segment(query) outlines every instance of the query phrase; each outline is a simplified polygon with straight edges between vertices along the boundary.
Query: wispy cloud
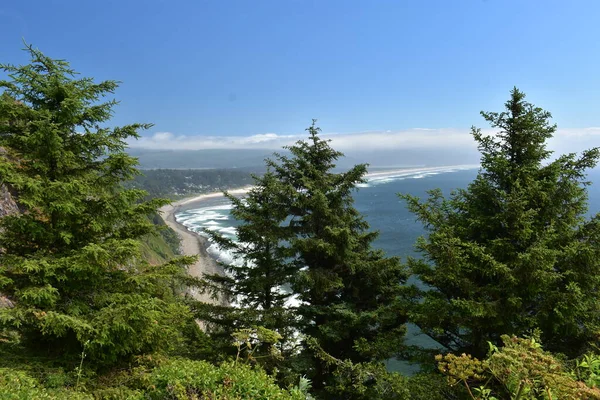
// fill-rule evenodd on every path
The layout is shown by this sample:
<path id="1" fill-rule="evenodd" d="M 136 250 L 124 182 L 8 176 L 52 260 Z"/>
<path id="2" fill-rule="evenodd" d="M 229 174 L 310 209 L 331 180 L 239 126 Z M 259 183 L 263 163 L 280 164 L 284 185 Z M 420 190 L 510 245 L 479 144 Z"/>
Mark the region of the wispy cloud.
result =
<path id="1" fill-rule="evenodd" d="M 374 131 L 351 133 L 325 133 L 320 136 L 331 140 L 334 147 L 341 150 L 350 150 L 357 149 L 372 150 L 398 148 L 415 148 L 472 145 L 472 140 L 467 130 L 445 129 L 428 129 L 418 128 L 409 130 L 397 131 Z M 131 147 L 157 149 L 195 150 L 204 149 L 241 149 L 246 148 L 269 149 L 278 149 L 283 146 L 292 144 L 307 137 L 305 133 L 285 135 L 274 133 L 267 133 L 248 136 L 223 136 L 177 135 L 170 132 L 157 132 L 152 135 L 143 137 L 136 141 L 130 142 Z"/>
<path id="2" fill-rule="evenodd" d="M 390 130 L 349 133 L 324 133 L 320 136 L 332 140 L 332 146 L 342 151 L 371 151 L 400 149 L 405 150 L 417 149 L 421 150 L 430 149 L 476 149 L 476 145 L 472 138 L 468 129 L 456 129 L 450 128 L 444 129 L 414 128 L 414 129 L 394 131 Z M 145 136 L 135 141 L 130 142 L 130 146 L 135 148 L 183 150 L 222 149 L 264 149 L 275 150 L 306 138 L 306 134 L 288 134 L 266 133 L 247 136 L 217 136 L 179 135 L 169 132 L 157 132 L 149 136 Z M 600 127 L 591 127 L 578 129 L 560 129 L 550 143 L 550 148 L 560 152 L 580 151 L 586 148 L 596 145 L 600 135 Z M 493 134 L 493 130 L 487 130 L 483 133 Z"/>

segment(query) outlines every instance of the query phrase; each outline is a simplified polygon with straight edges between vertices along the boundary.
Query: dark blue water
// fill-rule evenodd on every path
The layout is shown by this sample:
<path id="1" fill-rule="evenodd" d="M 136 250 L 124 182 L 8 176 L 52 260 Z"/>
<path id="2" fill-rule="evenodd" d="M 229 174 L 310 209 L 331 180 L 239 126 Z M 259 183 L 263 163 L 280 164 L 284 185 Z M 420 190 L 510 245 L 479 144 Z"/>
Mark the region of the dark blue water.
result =
<path id="1" fill-rule="evenodd" d="M 367 187 L 360 188 L 354 195 L 355 206 L 363 215 L 373 230 L 379 231 L 380 235 L 374 244 L 377 247 L 382 249 L 389 255 L 399 256 L 403 258 L 409 255 L 414 255 L 413 248 L 416 238 L 424 232 L 421 224 L 417 222 L 415 216 L 407 210 L 405 202 L 398 197 L 396 193 L 406 193 L 423 198 L 427 198 L 427 191 L 432 189 L 439 188 L 446 194 L 457 188 L 464 188 L 477 175 L 477 170 L 467 170 L 428 176 L 419 179 L 409 178 L 398 180 L 394 180 L 378 184 L 371 184 Z"/>
<path id="2" fill-rule="evenodd" d="M 409 178 L 377 184 L 371 184 L 367 187 L 360 188 L 354 195 L 355 207 L 363 214 L 373 230 L 378 230 L 381 234 L 374 244 L 385 251 L 389 255 L 399 256 L 404 258 L 408 255 L 415 255 L 413 248 L 416 238 L 425 233 L 420 223 L 416 222 L 415 216 L 406 209 L 405 202 L 398 198 L 397 193 L 406 193 L 426 199 L 428 190 L 440 188 L 446 196 L 453 190 L 459 188 L 465 188 L 477 176 L 477 170 L 467 170 L 428 176 L 418 179 Z M 588 188 L 590 209 L 587 215 L 592 215 L 600 212 L 600 170 L 596 169 L 589 174 L 588 180 L 599 183 Z"/>

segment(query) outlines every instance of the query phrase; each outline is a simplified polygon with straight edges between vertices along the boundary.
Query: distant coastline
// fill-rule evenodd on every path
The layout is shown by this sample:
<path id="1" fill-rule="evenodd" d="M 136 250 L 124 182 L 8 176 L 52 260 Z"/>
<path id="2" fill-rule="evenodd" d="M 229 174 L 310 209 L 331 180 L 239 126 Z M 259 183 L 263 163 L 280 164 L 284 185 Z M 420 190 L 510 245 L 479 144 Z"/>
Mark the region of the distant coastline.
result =
<path id="1" fill-rule="evenodd" d="M 217 263 L 215 259 L 208 254 L 207 250 L 209 243 L 207 238 L 191 230 L 176 220 L 176 215 L 179 211 L 196 207 L 200 203 L 208 199 L 223 197 L 223 192 L 212 192 L 179 200 L 160 208 L 159 212 L 165 223 L 179 235 L 181 239 L 180 249 L 183 255 L 198 256 L 198 261 L 193 265 L 189 267 L 189 272 L 191 276 L 200 278 L 205 274 L 223 273 L 222 269 Z M 228 191 L 231 195 L 242 195 L 248 192 L 252 187 L 250 186 L 233 189 Z M 194 296 L 205 301 L 209 300 L 200 295 Z"/>
<path id="2" fill-rule="evenodd" d="M 454 165 L 444 166 L 422 167 L 412 167 L 384 169 L 384 167 L 378 168 L 374 168 L 377 172 L 366 173 L 366 180 L 376 180 L 400 176 L 407 174 L 421 173 L 425 174 L 440 171 L 445 171 L 449 169 L 454 169 L 458 170 L 479 168 L 480 165 L 470 164 L 468 165 Z M 191 209 L 206 200 L 223 197 L 223 191 L 216 191 L 187 197 L 176 201 L 167 206 L 161 208 L 161 212 L 170 212 L 174 214 L 178 212 Z M 244 195 L 254 187 L 246 185 L 238 188 L 227 190 L 227 192 L 233 195 Z"/>
<path id="3" fill-rule="evenodd" d="M 172 213 L 176 213 L 181 210 L 184 210 L 194 208 L 197 204 L 209 199 L 219 198 L 224 196 L 223 191 L 215 191 L 217 192 L 212 192 L 193 196 L 182 199 L 172 203 L 169 205 L 173 208 Z M 245 186 L 228 190 L 226 191 L 233 195 L 242 195 L 247 193 L 251 190 L 253 186 Z M 169 206 L 166 206 L 160 209 L 162 210 Z"/>
<path id="4" fill-rule="evenodd" d="M 189 267 L 189 274 L 194 277 L 201 278 L 206 274 L 224 273 L 222 268 L 207 250 L 210 244 L 207 238 L 189 229 L 177 221 L 175 216 L 178 212 L 197 208 L 203 201 L 223 197 L 223 192 L 219 191 L 192 196 L 174 202 L 159 209 L 161 215 L 166 224 L 181 237 L 181 251 L 183 255 L 198 256 L 197 262 Z M 440 167 L 423 167 L 399 168 L 387 170 L 380 170 L 366 175 L 367 181 L 376 181 L 416 173 L 428 174 L 451 169 L 460 170 L 478 168 L 478 165 L 456 165 Z M 243 195 L 249 192 L 253 186 L 246 186 L 226 191 L 233 195 Z M 191 293 L 196 299 L 207 302 L 215 302 L 207 294 Z"/>

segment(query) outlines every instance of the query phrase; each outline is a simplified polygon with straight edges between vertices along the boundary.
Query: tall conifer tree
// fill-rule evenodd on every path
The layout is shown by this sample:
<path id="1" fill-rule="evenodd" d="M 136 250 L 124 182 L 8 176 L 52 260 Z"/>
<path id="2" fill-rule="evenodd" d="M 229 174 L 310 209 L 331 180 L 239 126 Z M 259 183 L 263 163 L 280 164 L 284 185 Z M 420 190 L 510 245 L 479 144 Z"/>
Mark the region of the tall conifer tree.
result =
<path id="1" fill-rule="evenodd" d="M 584 219 L 587 209 L 586 170 L 595 166 L 599 156 L 598 148 L 586 151 L 579 158 L 574 154 L 562 155 L 552 161 L 546 144 L 557 128 L 550 123 L 551 114 L 525 101 L 525 94 L 514 88 L 503 112 L 481 112 L 483 116 L 498 133 L 494 135 L 486 135 L 476 128 L 471 130 L 481 153 L 481 169 L 476 179 L 464 190 L 457 190 L 448 198 L 444 198 L 439 190 L 433 191 L 425 203 L 410 195 L 401 195 L 407 200 L 409 209 L 423 222 L 429 233 L 416 244 L 424 258 L 411 260 L 411 266 L 428 288 L 421 291 L 423 301 L 417 304 L 412 314 L 414 322 L 427 334 L 452 350 L 484 356 L 488 348 L 488 340 L 498 345 L 502 334 L 524 335 L 539 327 L 546 349 L 579 355 L 587 342 L 596 338 L 600 328 L 600 303 L 597 296 L 600 289 L 600 218 Z"/>
<path id="2" fill-rule="evenodd" d="M 238 261 L 225 266 L 229 276 L 214 276 L 207 278 L 211 287 L 239 299 L 241 308 L 203 305 L 212 321 L 229 328 L 246 324 L 262 325 L 281 332 L 292 327 L 314 339 L 320 350 L 336 358 L 356 362 L 382 361 L 402 351 L 406 318 L 406 289 L 401 285 L 407 280 L 407 272 L 397 258 L 386 258 L 382 251 L 371 248 L 377 233 L 370 231 L 367 223 L 353 205 L 352 193 L 364 179 L 366 165 L 358 165 L 346 172 L 335 172 L 335 162 L 342 154 L 332 149 L 327 141 L 318 137 L 319 130 L 314 123 L 308 130 L 310 138 L 287 148 L 289 155 L 276 154 L 266 162 L 270 172 L 257 180 L 257 185 L 244 200 L 229 196 L 234 206 L 231 214 L 242 223 L 238 228 L 238 243 L 213 233 L 213 237 L 222 247 L 232 250 Z M 327 373 L 322 359 L 314 358 L 305 365 L 317 389 L 321 389 Z M 283 304 L 292 294 L 299 305 L 292 310 Z M 280 293 L 277 288 L 291 287 L 291 292 Z M 298 318 L 291 318 L 293 310 Z M 312 354 L 307 347 L 305 354 Z"/>
<path id="3" fill-rule="evenodd" d="M 51 59 L 32 47 L 27 47 L 32 63 L 24 66 L 1 65 L 9 79 L 0 81 L 0 145 L 8 151 L 0 160 L 0 181 L 15 192 L 25 213 L 0 219 L 0 290 L 14 302 L 14 308 L 0 310 L 0 326 L 18 331 L 25 345 L 57 355 L 79 355 L 84 347 L 93 360 L 100 363 L 113 363 L 133 355 L 168 347 L 178 335 L 178 328 L 189 315 L 188 309 L 178 303 L 172 288 L 176 279 L 184 276 L 184 264 L 191 260 L 185 258 L 160 266 L 150 266 L 140 259 L 138 238 L 154 230 L 147 217 L 166 201 L 160 199 L 143 202 L 144 191 L 123 189 L 120 183 L 136 174 L 136 160 L 125 153 L 126 139 L 138 137 L 137 131 L 151 125 L 137 124 L 112 128 L 106 127 L 116 101 L 101 102 L 103 97 L 114 92 L 118 83 L 111 81 L 96 83 L 90 78 L 78 78 L 67 62 Z"/>
<path id="4" fill-rule="evenodd" d="M 301 332 L 313 338 L 325 352 L 336 358 L 359 362 L 384 360 L 400 353 L 404 339 L 406 316 L 406 292 L 402 285 L 407 280 L 407 271 L 397 258 L 384 256 L 383 252 L 372 247 L 378 233 L 369 230 L 368 224 L 354 207 L 352 193 L 364 179 L 367 165 L 357 165 L 345 172 L 337 172 L 335 163 L 343 154 L 331 148 L 328 142 L 318 136 L 320 130 L 314 123 L 307 129 L 310 138 L 287 148 L 292 155 L 278 155 L 269 164 L 281 185 L 287 188 L 291 236 L 289 242 L 297 272 L 293 279 L 292 287 L 300 302 L 298 313 L 301 318 Z M 321 363 L 317 361 L 314 372 L 315 384 L 319 386 L 324 377 Z"/>
<path id="5" fill-rule="evenodd" d="M 214 337 L 224 337 L 225 347 L 231 349 L 231 334 L 237 330 L 252 328 L 258 326 L 277 332 L 281 338 L 276 347 L 285 355 L 289 355 L 296 319 L 291 308 L 286 304 L 291 296 L 288 286 L 294 273 L 294 265 L 288 260 L 289 250 L 285 240 L 289 238 L 289 229 L 284 225 L 288 216 L 287 201 L 275 176 L 269 171 L 261 177 L 254 176 L 255 185 L 243 199 L 225 192 L 226 196 L 233 205 L 231 214 L 239 223 L 236 229 L 236 240 L 231 239 L 217 232 L 208 230 L 208 234 L 222 249 L 230 252 L 234 259 L 229 263 L 222 263 L 226 274 L 205 275 L 203 289 L 212 293 L 216 299 L 226 300 L 225 304 L 196 304 L 199 318 L 209 323 L 209 330 Z M 268 369 L 273 360 L 265 356 L 263 364 Z M 268 346 L 263 346 L 258 353 L 270 350 Z"/>

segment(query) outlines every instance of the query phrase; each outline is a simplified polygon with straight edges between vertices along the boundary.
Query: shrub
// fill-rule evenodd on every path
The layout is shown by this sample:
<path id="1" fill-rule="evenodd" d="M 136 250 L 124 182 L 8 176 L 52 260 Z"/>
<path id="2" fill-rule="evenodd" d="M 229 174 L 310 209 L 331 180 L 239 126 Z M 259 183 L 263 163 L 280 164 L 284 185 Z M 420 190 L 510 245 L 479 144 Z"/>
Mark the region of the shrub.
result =
<path id="1" fill-rule="evenodd" d="M 262 370 L 243 365 L 227 362 L 218 366 L 202 361 L 194 361 L 181 359 L 169 362 L 156 368 L 145 377 L 143 383 L 146 398 L 155 399 L 171 398 L 176 399 L 204 399 L 264 399 L 279 400 L 306 399 L 297 388 L 289 391 L 283 390 L 274 383 L 273 379 Z"/>
<path id="2" fill-rule="evenodd" d="M 489 356 L 483 361 L 466 354 L 457 355 L 451 354 L 437 356 L 440 371 L 447 375 L 450 385 L 463 385 L 469 393 L 471 399 L 549 399 L 600 399 L 600 389 L 588 387 L 584 382 L 576 380 L 573 374 L 566 370 L 562 362 L 553 355 L 543 350 L 539 342 L 533 338 L 524 339 L 502 335 L 504 345 L 501 349 L 491 344 Z"/>
<path id="3" fill-rule="evenodd" d="M 95 399 L 91 395 L 66 389 L 48 390 L 43 387 L 33 378 L 24 372 L 5 368 L 0 368 L 0 400 L 7 400 L 58 399 L 70 399 L 74 400 Z"/>

